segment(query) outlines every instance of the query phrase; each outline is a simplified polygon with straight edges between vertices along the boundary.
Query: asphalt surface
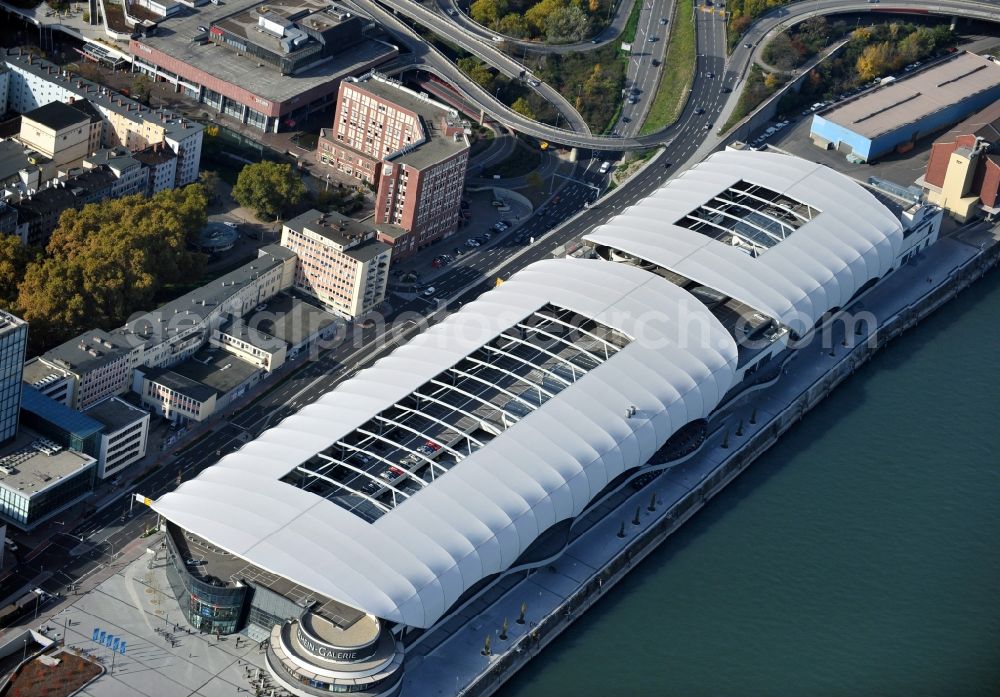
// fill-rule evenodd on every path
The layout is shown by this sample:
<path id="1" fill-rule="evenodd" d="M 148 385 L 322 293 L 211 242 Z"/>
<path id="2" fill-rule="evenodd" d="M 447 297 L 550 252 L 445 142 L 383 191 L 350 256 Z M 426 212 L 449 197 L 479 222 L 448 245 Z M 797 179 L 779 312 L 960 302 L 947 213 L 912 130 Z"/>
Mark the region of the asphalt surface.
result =
<path id="1" fill-rule="evenodd" d="M 608 151 L 633 150 L 659 145 L 675 136 L 675 127 L 671 126 L 659 132 L 642 136 L 617 137 L 590 135 L 541 123 L 516 113 L 462 73 L 458 68 L 433 48 L 420 44 L 413 30 L 373 0 L 354 0 L 356 4 L 399 36 L 414 53 L 409 57 L 415 66 L 432 73 L 459 87 L 478 108 L 495 120 L 523 134 L 542 140 L 567 146 Z M 751 62 L 753 53 L 762 38 L 773 29 L 793 24 L 809 17 L 823 14 L 869 12 L 912 12 L 962 16 L 996 22 L 1000 20 L 995 3 L 984 0 L 906 0 L 900 3 L 870 3 L 865 0 L 804 0 L 788 6 L 769 11 L 756 20 L 729 57 L 728 68 L 732 73 L 742 76 Z M 397 13 L 422 24 L 427 20 L 437 33 L 450 41 L 475 47 L 477 56 L 487 55 L 484 38 L 453 22 L 444 22 L 445 16 L 409 0 L 387 0 Z M 503 72 L 508 72 L 507 63 L 496 64 Z M 538 89 L 543 96 L 547 95 L 544 82 Z M 751 42 L 752 48 L 743 47 L 744 42 Z M 700 83 L 696 80 L 694 87 L 698 92 Z M 554 104 L 566 103 L 561 97 Z"/>

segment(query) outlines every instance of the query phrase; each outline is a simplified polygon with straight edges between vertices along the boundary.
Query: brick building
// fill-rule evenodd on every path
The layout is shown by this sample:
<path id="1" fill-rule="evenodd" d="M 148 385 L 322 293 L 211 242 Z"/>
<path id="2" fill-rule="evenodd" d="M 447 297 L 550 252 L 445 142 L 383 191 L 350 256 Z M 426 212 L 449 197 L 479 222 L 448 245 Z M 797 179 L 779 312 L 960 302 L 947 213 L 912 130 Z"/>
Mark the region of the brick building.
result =
<path id="1" fill-rule="evenodd" d="M 469 152 L 467 124 L 460 119 L 457 111 L 378 75 L 371 75 L 360 81 L 346 81 L 341 83 L 333 127 L 321 131 L 317 152 L 318 162 L 373 186 L 376 196 L 375 223 L 397 226 L 404 234 L 396 235 L 380 231 L 380 240 L 392 245 L 394 258 L 405 257 L 435 241 L 452 234 L 457 229 Z"/>
<path id="2" fill-rule="evenodd" d="M 925 190 L 929 201 L 945 209 L 962 222 L 976 214 L 976 207 L 989 216 L 1000 214 L 1000 100 L 961 123 L 936 140 L 933 144 L 924 176 L 919 182 Z"/>

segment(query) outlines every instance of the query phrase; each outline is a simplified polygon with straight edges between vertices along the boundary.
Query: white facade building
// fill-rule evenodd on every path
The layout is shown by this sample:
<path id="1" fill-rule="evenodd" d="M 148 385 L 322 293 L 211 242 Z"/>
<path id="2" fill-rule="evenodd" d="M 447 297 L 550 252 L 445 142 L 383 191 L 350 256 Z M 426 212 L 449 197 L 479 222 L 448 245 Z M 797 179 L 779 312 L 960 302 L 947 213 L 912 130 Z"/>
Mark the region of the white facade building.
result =
<path id="1" fill-rule="evenodd" d="M 475 585 L 522 562 L 534 542 L 580 514 L 594 499 L 649 462 L 670 462 L 688 444 L 718 407 L 754 383 L 753 370 L 789 348 L 789 337 L 808 335 L 831 314 L 855 301 L 920 248 L 934 242 L 940 211 L 932 207 L 900 207 L 898 213 L 855 181 L 809 162 L 777 154 L 717 153 L 588 235 L 605 261 L 565 259 L 536 262 L 419 335 L 154 503 L 152 508 L 179 527 L 271 573 L 359 611 L 410 627 L 433 627 Z"/>
<path id="2" fill-rule="evenodd" d="M 105 427 L 100 436 L 97 469 L 97 478 L 102 479 L 118 475 L 130 465 L 142 459 L 146 452 L 150 413 L 135 407 L 116 397 L 111 397 L 85 410 L 84 414 L 100 423 Z"/>

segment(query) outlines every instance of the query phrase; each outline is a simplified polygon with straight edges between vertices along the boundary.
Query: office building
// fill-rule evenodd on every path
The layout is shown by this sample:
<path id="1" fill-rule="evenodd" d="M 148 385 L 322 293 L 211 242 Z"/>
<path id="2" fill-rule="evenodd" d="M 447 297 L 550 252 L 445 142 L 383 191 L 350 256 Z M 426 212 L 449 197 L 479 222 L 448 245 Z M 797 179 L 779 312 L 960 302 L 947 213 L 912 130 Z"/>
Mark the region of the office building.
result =
<path id="1" fill-rule="evenodd" d="M 810 137 L 818 147 L 837 150 L 855 162 L 871 162 L 898 149 L 903 151 L 909 148 L 919 139 L 957 122 L 1000 98 L 1000 65 L 987 57 L 965 52 L 959 52 L 903 77 L 884 80 L 883 84 L 816 113 L 811 124 Z"/>
<path id="2" fill-rule="evenodd" d="M 333 127 L 321 131 L 316 157 L 320 163 L 366 183 L 375 189 L 375 223 L 396 226 L 400 233 L 380 232 L 380 239 L 392 245 L 395 258 L 403 258 L 435 241 L 452 234 L 458 227 L 469 149 L 468 124 L 461 120 L 457 111 L 411 90 L 392 80 L 372 74 L 361 80 L 344 81 L 340 87 Z"/>
<path id="3" fill-rule="evenodd" d="M 231 352 L 208 348 L 184 361 L 169 368 L 139 369 L 137 373 L 141 379 L 140 395 L 143 406 L 175 423 L 201 422 L 224 410 L 261 380 L 266 372 L 257 364 L 248 362 Z"/>
<path id="4" fill-rule="evenodd" d="M 224 3 L 200 5 L 195 12 L 180 13 L 161 22 L 156 30 L 130 40 L 135 70 L 175 85 L 182 94 L 227 117 L 269 133 L 290 129 L 313 113 L 326 108 L 334 100 L 339 82 L 350 75 L 359 75 L 397 56 L 398 50 L 387 37 L 383 40 L 373 22 L 335 4 L 313 0 L 281 0 L 264 3 L 254 0 L 228 0 Z"/>
<path id="5" fill-rule="evenodd" d="M 118 476 L 130 465 L 141 460 L 146 453 L 150 414 L 142 409 L 137 408 L 118 398 L 112 397 L 96 404 L 88 409 L 84 414 L 102 425 L 98 446 L 96 476 L 100 479 Z"/>
<path id="6" fill-rule="evenodd" d="M 996 216 L 1000 211 L 1000 99 L 990 106 L 966 120 L 936 140 L 932 146 L 925 173 L 918 182 L 925 191 L 928 201 L 942 207 L 954 217 L 963 222 L 980 213 L 988 217 Z"/>
<path id="7" fill-rule="evenodd" d="M 294 287 L 320 301 L 324 308 L 344 318 L 351 319 L 361 316 L 377 308 L 384 300 L 388 277 L 388 269 L 392 250 L 390 246 L 380 241 L 375 227 L 335 213 L 324 214 L 315 210 L 310 210 L 285 223 L 282 229 L 281 245 L 294 252 L 297 258 Z"/>
<path id="8" fill-rule="evenodd" d="M 96 462 L 96 458 L 79 451 L 66 449 L 49 439 L 26 428 L 20 428 L 15 439 L 0 450 L 0 518 L 22 530 L 30 530 L 87 497 L 93 490 Z"/>
<path id="9" fill-rule="evenodd" d="M 25 355 L 28 327 L 26 322 L 6 312 L 0 312 L 0 444 L 10 441 L 17 434 L 21 395 L 22 369 Z"/>
<path id="10" fill-rule="evenodd" d="M 295 254 L 277 244 L 261 248 L 258 258 L 202 287 L 188 293 L 150 312 L 137 315 L 124 326 L 109 332 L 97 329 L 88 331 L 33 359 L 25 366 L 25 379 L 45 393 L 77 410 L 84 410 L 108 397 L 122 394 L 130 389 L 140 392 L 140 384 L 135 381 L 135 369 L 142 365 L 151 368 L 168 367 L 186 360 L 196 352 L 209 340 L 213 329 L 232 316 L 240 317 L 292 285 L 295 271 Z"/>

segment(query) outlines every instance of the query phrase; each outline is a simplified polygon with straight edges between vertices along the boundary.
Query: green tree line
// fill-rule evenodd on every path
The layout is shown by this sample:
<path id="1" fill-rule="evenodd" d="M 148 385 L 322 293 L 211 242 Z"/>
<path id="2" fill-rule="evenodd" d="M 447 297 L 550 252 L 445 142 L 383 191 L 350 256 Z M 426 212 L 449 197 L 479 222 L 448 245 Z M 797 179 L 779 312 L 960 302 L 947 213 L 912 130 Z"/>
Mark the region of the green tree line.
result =
<path id="1" fill-rule="evenodd" d="M 150 198 L 140 194 L 64 211 L 45 249 L 25 248 L 15 236 L 0 236 L 0 305 L 30 322 L 29 351 L 37 354 L 92 327 L 108 329 L 122 325 L 133 312 L 150 309 L 158 292 L 166 285 L 196 282 L 204 272 L 205 256 L 188 250 L 187 239 L 205 227 L 207 203 L 204 188 L 198 183 L 179 189 L 162 191 Z"/>
<path id="2" fill-rule="evenodd" d="M 472 19 L 507 36 L 518 39 L 543 39 L 548 43 L 556 44 L 578 42 L 591 35 L 597 28 L 607 25 L 611 0 L 538 0 L 531 2 L 512 0 L 474 0 L 469 9 Z"/>

